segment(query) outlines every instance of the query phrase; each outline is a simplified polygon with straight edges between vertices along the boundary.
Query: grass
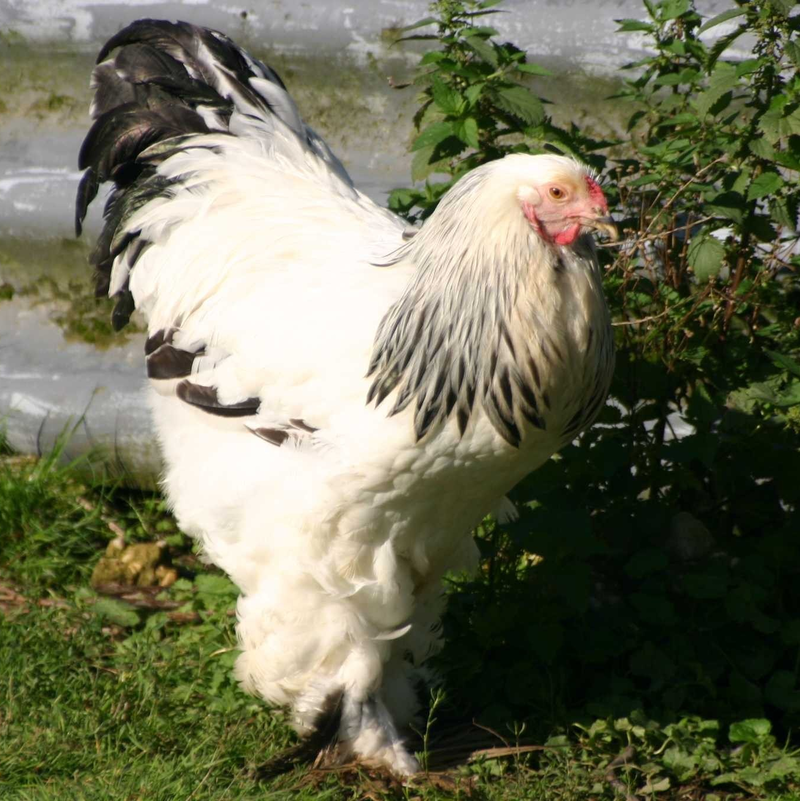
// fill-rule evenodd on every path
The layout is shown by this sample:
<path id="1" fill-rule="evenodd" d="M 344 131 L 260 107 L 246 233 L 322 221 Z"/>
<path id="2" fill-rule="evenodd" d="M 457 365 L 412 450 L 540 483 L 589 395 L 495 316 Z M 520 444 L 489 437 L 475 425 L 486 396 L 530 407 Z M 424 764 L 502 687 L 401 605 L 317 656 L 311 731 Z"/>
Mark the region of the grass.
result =
<path id="1" fill-rule="evenodd" d="M 688 717 L 665 726 L 636 711 L 626 718 L 577 722 L 534 744 L 520 726 L 493 733 L 460 718 L 457 710 L 437 695 L 429 719 L 420 726 L 419 748 L 432 773 L 406 788 L 382 774 L 351 768 L 333 773 L 301 769 L 273 780 L 259 780 L 259 766 L 294 740 L 283 714 L 239 690 L 230 673 L 235 653 L 233 606 L 237 591 L 224 576 L 199 562 L 157 494 L 110 486 L 99 476 L 87 476 L 88 462 L 61 466 L 58 453 L 39 460 L 4 451 L 0 452 L 0 654 L 4 654 L 0 690 L 0 798 L 24 801 L 59 799 L 311 799 L 416 799 L 475 798 L 487 801 L 543 801 L 551 799 L 703 799 L 711 801 L 799 799 L 800 762 L 790 746 L 777 743 L 767 720 L 743 721 L 722 732 L 716 722 Z M 104 595 L 92 587 L 91 577 L 109 542 L 123 532 L 128 543 L 162 541 L 180 578 L 168 590 L 102 587 Z"/>

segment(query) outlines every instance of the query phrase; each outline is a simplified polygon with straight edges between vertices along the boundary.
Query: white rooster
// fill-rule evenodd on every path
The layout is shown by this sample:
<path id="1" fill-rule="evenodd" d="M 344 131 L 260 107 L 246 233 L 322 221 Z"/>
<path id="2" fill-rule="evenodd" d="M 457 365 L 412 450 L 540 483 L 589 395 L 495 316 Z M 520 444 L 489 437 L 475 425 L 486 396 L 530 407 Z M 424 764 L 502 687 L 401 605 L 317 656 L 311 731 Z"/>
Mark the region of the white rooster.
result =
<path id="1" fill-rule="evenodd" d="M 438 646 L 444 572 L 475 567 L 477 552 L 470 532 L 516 483 L 592 422 L 605 400 L 612 370 L 613 345 L 590 228 L 612 233 L 604 194 L 582 165 L 563 157 L 512 155 L 472 171 L 455 185 L 417 234 L 356 189 L 339 160 L 303 121 L 278 75 L 217 32 L 185 24 L 141 19 L 117 34 L 102 48 L 94 74 L 93 124 L 81 150 L 77 230 L 101 182 L 114 181 L 95 255 L 100 292 L 117 298 L 114 326 L 124 325 L 135 305 L 148 318 L 147 363 L 153 414 L 166 466 L 164 485 L 180 524 L 239 587 L 237 676 L 245 689 L 291 708 L 296 729 L 307 736 L 336 723 L 335 758 L 381 763 L 402 776 L 420 769 L 400 735 L 418 710 L 414 672 Z"/>

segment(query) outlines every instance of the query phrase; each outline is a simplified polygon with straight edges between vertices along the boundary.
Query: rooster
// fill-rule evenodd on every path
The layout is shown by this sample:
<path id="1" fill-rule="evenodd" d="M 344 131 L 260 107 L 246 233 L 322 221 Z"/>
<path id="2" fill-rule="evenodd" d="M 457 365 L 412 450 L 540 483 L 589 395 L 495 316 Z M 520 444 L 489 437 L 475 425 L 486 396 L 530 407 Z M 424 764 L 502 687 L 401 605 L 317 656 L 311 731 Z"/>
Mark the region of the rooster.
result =
<path id="1" fill-rule="evenodd" d="M 117 299 L 112 322 L 119 329 L 137 307 L 149 322 L 145 349 L 152 413 L 165 464 L 164 488 L 181 526 L 242 591 L 237 605 L 240 650 L 234 673 L 245 689 L 277 705 L 287 705 L 300 735 L 334 730 L 330 759 L 359 759 L 407 776 L 420 769 L 402 734 L 419 710 L 416 687 L 424 661 L 439 648 L 443 573 L 473 569 L 478 559 L 471 531 L 516 483 L 591 424 L 605 401 L 612 370 L 613 344 L 591 229 L 613 233 L 603 192 L 581 163 L 555 155 L 512 155 L 476 168 L 456 183 L 418 232 L 362 194 L 321 137 L 305 124 L 279 76 L 220 33 L 182 22 L 139 20 L 118 33 L 101 49 L 93 76 L 93 122 L 80 151 L 76 230 L 103 181 L 112 181 L 103 229 L 93 254 L 99 292 Z"/>

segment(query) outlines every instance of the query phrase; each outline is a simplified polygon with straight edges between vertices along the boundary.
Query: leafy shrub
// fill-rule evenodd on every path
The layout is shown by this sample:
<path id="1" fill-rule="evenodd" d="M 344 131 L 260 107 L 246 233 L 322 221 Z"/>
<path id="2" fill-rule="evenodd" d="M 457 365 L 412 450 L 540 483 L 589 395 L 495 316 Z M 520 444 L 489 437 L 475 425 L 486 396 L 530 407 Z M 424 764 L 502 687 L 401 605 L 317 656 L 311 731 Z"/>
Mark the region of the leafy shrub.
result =
<path id="1" fill-rule="evenodd" d="M 668 718 L 686 712 L 725 719 L 770 714 L 787 727 L 800 721 L 797 657 L 800 638 L 800 342 L 797 223 L 800 159 L 800 20 L 787 0 L 743 2 L 704 23 L 690 0 L 645 1 L 646 20 L 620 20 L 620 31 L 645 34 L 651 53 L 635 64 L 614 101 L 631 105 L 626 133 L 616 143 L 597 143 L 577 129 L 566 132 L 555 127 L 520 81 L 524 72 L 538 72 L 512 44 L 497 44 L 491 28 L 474 26 L 496 3 L 441 0 L 432 4 L 433 16 L 412 28 L 436 24 L 439 49 L 424 55 L 414 82 L 421 88 L 413 178 L 441 172 L 449 180 L 393 193 L 392 207 L 414 219 L 428 215 L 447 186 L 469 168 L 510 152 L 575 151 L 600 170 L 609 203 L 624 232 L 622 246 L 602 248 L 606 290 L 615 325 L 618 359 L 611 401 L 595 427 L 522 483 L 514 493 L 522 516 L 510 526 L 487 521 L 479 534 L 485 566 L 477 580 L 456 580 L 447 622 L 449 645 L 440 661 L 453 694 L 473 705 L 476 678 L 486 690 L 482 715 L 499 720 L 536 718 L 546 724 L 565 720 L 568 713 L 624 714 L 639 706 Z M 745 35 L 754 42 L 751 59 L 725 58 L 731 45 Z M 728 20 L 737 26 L 709 47 L 699 35 Z"/>

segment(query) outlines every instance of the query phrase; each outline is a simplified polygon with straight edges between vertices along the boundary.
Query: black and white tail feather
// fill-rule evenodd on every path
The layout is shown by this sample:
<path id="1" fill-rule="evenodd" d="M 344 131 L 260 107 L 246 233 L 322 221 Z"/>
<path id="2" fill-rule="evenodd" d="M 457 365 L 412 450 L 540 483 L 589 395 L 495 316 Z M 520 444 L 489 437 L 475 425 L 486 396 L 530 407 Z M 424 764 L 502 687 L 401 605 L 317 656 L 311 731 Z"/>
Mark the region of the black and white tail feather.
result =
<path id="1" fill-rule="evenodd" d="M 112 318 L 116 331 L 127 323 L 134 307 L 127 276 L 150 243 L 127 225 L 134 213 L 152 200 L 169 197 L 175 181 L 158 174 L 158 165 L 171 156 L 192 148 L 218 146 L 197 136 L 214 133 L 248 137 L 270 136 L 280 124 L 293 133 L 302 144 L 344 183 L 352 187 L 350 176 L 324 141 L 302 120 L 296 105 L 276 72 L 235 45 L 225 34 L 182 22 L 142 19 L 120 31 L 101 48 L 91 82 L 94 93 L 89 115 L 95 120 L 79 153 L 79 168 L 85 171 L 79 185 L 76 207 L 76 233 L 80 235 L 87 208 L 104 182 L 113 181 L 114 187 L 106 203 L 104 228 L 91 258 L 96 268 L 96 291 L 99 297 L 110 292 L 118 300 Z M 125 251 L 127 257 L 115 266 L 115 260 Z"/>

